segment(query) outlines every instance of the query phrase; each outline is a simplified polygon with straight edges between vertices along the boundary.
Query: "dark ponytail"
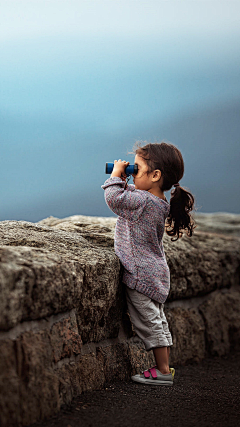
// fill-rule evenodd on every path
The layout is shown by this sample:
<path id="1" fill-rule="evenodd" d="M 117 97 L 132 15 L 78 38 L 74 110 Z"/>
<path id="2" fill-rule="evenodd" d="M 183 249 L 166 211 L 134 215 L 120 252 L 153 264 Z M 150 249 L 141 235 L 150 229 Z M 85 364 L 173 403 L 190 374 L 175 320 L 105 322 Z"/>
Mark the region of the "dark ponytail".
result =
<path id="1" fill-rule="evenodd" d="M 172 241 L 176 241 L 177 239 L 183 235 L 183 231 L 185 230 L 188 237 L 191 237 L 193 233 L 193 229 L 197 226 L 194 226 L 194 221 L 190 214 L 193 209 L 194 201 L 194 196 L 188 191 L 180 186 L 178 186 L 173 190 L 171 191 L 170 206 L 170 212 L 168 217 L 166 221 L 166 233 L 170 236 L 176 236 L 176 239 L 171 238 Z"/>
<path id="2" fill-rule="evenodd" d="M 169 236 L 172 236 L 171 240 L 175 241 L 183 235 L 183 231 L 185 231 L 188 237 L 191 237 L 196 226 L 194 221 L 190 214 L 190 213 L 194 208 L 194 196 L 187 190 L 180 186 L 179 182 L 184 174 L 184 162 L 180 151 L 172 144 L 163 142 L 151 144 L 150 142 L 142 147 L 140 142 L 137 142 L 134 148 L 134 152 L 145 160 L 148 166 L 148 174 L 157 169 L 161 171 L 163 178 L 161 186 L 161 191 L 169 191 L 173 185 L 178 184 L 171 192 L 170 205 L 170 212 L 165 224 L 166 232 Z"/>

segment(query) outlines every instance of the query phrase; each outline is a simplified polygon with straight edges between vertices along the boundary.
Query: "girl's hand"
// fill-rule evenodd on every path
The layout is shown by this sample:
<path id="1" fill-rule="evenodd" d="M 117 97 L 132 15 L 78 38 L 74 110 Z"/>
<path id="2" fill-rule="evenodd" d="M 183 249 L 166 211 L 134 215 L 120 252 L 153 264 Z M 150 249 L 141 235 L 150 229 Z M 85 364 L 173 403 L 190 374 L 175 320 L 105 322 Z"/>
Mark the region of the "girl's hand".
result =
<path id="1" fill-rule="evenodd" d="M 124 179 L 125 181 L 127 176 L 125 172 L 126 167 L 131 163 L 125 161 L 121 161 L 121 159 L 117 160 L 119 161 L 115 160 L 114 163 L 114 167 L 112 172 L 111 177 L 119 177 Z"/>

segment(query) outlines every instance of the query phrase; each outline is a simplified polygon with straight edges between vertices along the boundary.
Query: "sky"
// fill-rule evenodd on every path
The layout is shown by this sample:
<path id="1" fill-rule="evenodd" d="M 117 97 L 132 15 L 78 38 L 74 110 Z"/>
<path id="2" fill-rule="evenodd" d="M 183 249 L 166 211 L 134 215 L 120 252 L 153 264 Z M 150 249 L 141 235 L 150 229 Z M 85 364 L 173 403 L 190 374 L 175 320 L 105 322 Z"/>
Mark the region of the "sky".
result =
<path id="1" fill-rule="evenodd" d="M 60 217 L 79 214 L 108 216 L 112 214 L 105 204 L 101 187 L 106 177 L 104 173 L 105 162 L 126 156 L 129 161 L 134 161 L 128 154 L 136 140 L 160 141 L 164 139 L 178 146 L 184 155 L 185 165 L 184 185 L 191 189 L 196 197 L 198 209 L 202 212 L 222 211 L 239 213 L 240 203 L 238 184 L 240 178 L 238 165 L 239 155 L 240 56 L 239 35 L 240 2 L 231 1 L 117 1 L 50 1 L 0 0 L 0 11 L 0 179 L 4 184 L 1 189 L 0 220 L 11 219 L 35 221 L 51 215 Z"/>
<path id="2" fill-rule="evenodd" d="M 180 33 L 190 35 L 204 33 L 210 36 L 214 34 L 228 34 L 230 30 L 239 34 L 239 20 L 240 6 L 238 1 L 223 1 L 219 0 L 209 1 L 203 0 L 199 1 L 171 0 L 162 1 L 154 0 L 145 1 L 141 0 L 69 0 L 65 1 L 59 0 L 36 0 L 32 1 L 20 0 L 1 0 L 1 18 L 0 37 L 1 41 L 31 38 L 36 37 L 49 37 L 65 35 L 77 37 L 81 34 L 88 35 L 118 35 L 123 36 L 160 35 L 172 35 Z"/>

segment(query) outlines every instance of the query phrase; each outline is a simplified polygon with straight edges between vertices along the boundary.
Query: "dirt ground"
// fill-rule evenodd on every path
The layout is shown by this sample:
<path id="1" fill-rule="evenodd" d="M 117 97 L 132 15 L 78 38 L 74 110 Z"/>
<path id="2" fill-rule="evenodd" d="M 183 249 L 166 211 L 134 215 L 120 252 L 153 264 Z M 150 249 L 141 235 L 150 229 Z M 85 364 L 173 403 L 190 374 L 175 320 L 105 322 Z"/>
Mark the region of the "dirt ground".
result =
<path id="1" fill-rule="evenodd" d="M 240 351 L 235 352 L 228 357 L 205 359 L 200 365 L 176 366 L 176 372 L 173 386 L 153 386 L 138 384 L 131 381 L 110 383 L 102 390 L 84 393 L 73 401 L 70 406 L 64 406 L 59 414 L 44 422 L 34 424 L 30 427 L 120 427 L 158 427 L 213 427 L 236 427 L 240 425 Z"/>

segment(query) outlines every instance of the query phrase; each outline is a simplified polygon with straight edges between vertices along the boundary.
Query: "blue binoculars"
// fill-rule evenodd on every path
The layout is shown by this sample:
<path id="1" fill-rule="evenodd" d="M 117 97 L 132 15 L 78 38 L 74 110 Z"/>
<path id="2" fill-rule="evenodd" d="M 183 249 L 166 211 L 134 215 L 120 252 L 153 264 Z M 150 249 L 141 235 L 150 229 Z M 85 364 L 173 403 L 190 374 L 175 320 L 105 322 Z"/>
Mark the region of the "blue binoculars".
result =
<path id="1" fill-rule="evenodd" d="M 137 174 L 138 170 L 138 165 L 136 164 L 132 165 L 128 165 L 125 169 L 125 172 L 127 176 L 134 174 Z M 111 174 L 113 170 L 114 166 L 114 163 L 106 163 L 106 168 L 105 173 L 107 174 Z"/>

